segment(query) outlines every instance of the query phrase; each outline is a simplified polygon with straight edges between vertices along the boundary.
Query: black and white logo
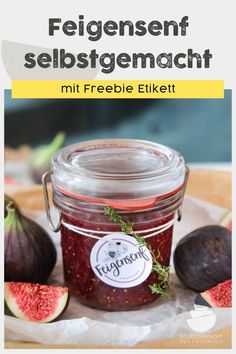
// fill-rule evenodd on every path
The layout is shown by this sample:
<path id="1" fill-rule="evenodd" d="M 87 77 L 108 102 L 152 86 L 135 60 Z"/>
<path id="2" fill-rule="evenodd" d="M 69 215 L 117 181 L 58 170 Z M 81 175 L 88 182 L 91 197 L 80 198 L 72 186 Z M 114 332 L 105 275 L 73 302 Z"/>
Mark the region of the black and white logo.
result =
<path id="1" fill-rule="evenodd" d="M 150 274 L 152 269 L 152 258 L 150 253 L 146 246 L 139 243 L 135 238 L 122 233 L 112 233 L 114 234 L 109 234 L 99 240 L 94 246 L 90 256 L 90 260 L 92 268 L 97 277 L 105 283 L 114 287 L 123 288 L 133 287 L 140 284 L 146 280 Z"/>

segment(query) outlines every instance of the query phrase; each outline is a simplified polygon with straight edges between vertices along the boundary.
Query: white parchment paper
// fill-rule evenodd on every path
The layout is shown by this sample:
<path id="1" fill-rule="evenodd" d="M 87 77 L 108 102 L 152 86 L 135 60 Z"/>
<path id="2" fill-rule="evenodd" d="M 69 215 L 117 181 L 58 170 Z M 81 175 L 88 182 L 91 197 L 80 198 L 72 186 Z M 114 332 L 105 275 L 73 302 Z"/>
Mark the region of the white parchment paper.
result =
<path id="1" fill-rule="evenodd" d="M 194 311 L 194 300 L 196 293 L 183 287 L 174 273 L 173 261 L 171 256 L 170 293 L 168 302 L 159 299 L 153 303 L 135 311 L 109 312 L 92 309 L 80 304 L 73 296 L 66 311 L 60 319 L 54 323 L 42 324 L 25 321 L 9 316 L 5 316 L 5 340 L 30 341 L 46 344 L 73 344 L 106 345 L 119 345 L 132 346 L 140 342 L 150 341 L 199 333 L 209 333 L 231 324 L 231 309 L 209 309 L 207 313 Z M 175 225 L 172 250 L 174 250 L 178 241 L 189 232 L 201 226 L 217 223 L 227 210 L 194 198 L 186 197 L 183 208 L 183 220 Z M 58 261 L 48 283 L 62 285 L 63 281 L 62 259 L 60 245 L 60 235 L 50 232 L 44 213 L 26 213 L 47 229 L 56 245 L 58 253 Z M 205 328 L 203 324 L 209 323 L 209 328 Z"/>

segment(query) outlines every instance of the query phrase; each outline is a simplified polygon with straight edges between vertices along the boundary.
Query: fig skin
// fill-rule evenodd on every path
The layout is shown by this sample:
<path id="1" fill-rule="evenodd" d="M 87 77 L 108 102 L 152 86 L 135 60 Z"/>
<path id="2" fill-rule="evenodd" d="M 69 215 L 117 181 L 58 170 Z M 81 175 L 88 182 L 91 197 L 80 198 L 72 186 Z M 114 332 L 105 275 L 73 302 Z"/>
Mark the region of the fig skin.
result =
<path id="1" fill-rule="evenodd" d="M 222 308 L 231 308 L 232 306 L 232 279 L 229 279 L 208 290 L 201 293 L 196 296 L 195 300 L 195 304 L 203 306 L 205 306 L 217 308 L 221 307 Z"/>
<path id="2" fill-rule="evenodd" d="M 177 245 L 174 254 L 174 264 L 176 273 L 181 282 L 187 287 L 198 292 L 202 292 L 213 287 L 226 280 L 231 278 L 232 274 L 231 263 L 231 231 L 222 226 L 216 225 L 204 226 L 193 231 L 181 239 Z"/>
<path id="3" fill-rule="evenodd" d="M 4 285 L 5 314 L 15 317 L 34 322 L 43 323 L 50 323 L 55 321 L 59 319 L 65 312 L 69 304 L 70 298 L 69 288 L 62 286 L 30 283 L 14 282 L 5 282 Z M 18 289 L 22 290 L 26 289 L 25 294 L 23 294 L 23 309 L 22 306 L 22 294 L 14 294 L 9 287 L 11 287 L 11 285 L 18 286 Z M 45 305 L 49 313 L 44 313 L 45 310 L 40 307 Z M 32 294 L 37 286 L 37 291 L 34 296 L 32 301 Z M 43 299 L 40 294 L 40 290 L 38 291 L 40 287 L 44 297 Z M 56 289 L 63 292 L 58 295 Z M 55 307 L 54 307 L 51 300 L 54 300 Z M 52 306 L 55 308 L 51 311 L 50 306 Z M 48 304 L 50 308 L 47 308 Z M 54 288 L 56 290 L 51 290 Z"/>
<path id="4" fill-rule="evenodd" d="M 50 321 L 46 323 L 52 323 L 57 321 L 60 320 L 65 313 L 69 305 L 70 299 L 70 294 L 68 290 L 68 295 L 67 300 L 65 306 L 62 311 L 62 312 L 58 314 L 59 315 Z M 5 300 L 4 303 L 4 314 L 8 316 L 15 317 L 16 317 L 14 313 L 11 311 L 6 302 Z"/>
<path id="5" fill-rule="evenodd" d="M 4 268 L 5 272 L 4 277 L 5 281 L 29 282 L 34 283 L 44 283 L 52 271 L 56 263 L 57 255 L 55 247 L 50 237 L 44 229 L 34 221 L 22 214 L 12 201 L 8 201 L 5 206 L 6 214 L 7 214 L 4 221 L 5 227 L 5 231 Z"/>

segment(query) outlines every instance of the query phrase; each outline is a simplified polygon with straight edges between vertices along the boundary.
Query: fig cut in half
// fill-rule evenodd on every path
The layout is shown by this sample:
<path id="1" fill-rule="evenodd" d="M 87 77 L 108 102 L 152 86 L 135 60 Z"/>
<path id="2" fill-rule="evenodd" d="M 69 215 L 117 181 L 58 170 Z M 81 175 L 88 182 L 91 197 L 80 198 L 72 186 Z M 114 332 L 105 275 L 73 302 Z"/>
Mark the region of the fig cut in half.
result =
<path id="1" fill-rule="evenodd" d="M 208 290 L 203 292 L 198 295 L 197 296 L 195 300 L 195 304 L 217 308 L 218 307 L 232 307 L 232 281 L 233 280 L 229 279 Z"/>
<path id="2" fill-rule="evenodd" d="M 18 318 L 34 322 L 44 322 L 42 323 L 50 322 L 56 319 L 61 314 L 68 304 L 69 298 L 68 288 L 64 287 L 58 287 L 50 285 L 45 285 L 29 283 L 17 282 L 5 282 L 5 292 L 4 297 L 8 308 L 13 315 Z"/>

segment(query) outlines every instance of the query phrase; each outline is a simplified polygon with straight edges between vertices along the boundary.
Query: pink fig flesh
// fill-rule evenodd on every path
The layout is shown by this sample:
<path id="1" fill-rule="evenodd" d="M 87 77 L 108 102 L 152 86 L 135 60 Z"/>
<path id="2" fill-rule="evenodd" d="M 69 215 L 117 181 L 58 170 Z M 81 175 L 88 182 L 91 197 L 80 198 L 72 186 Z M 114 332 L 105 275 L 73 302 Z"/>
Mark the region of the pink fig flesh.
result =
<path id="1" fill-rule="evenodd" d="M 5 300 L 8 307 L 12 314 L 18 318 L 35 322 L 50 322 L 56 319 L 63 311 L 66 307 L 68 303 L 68 288 L 64 287 L 58 287 L 50 285 L 45 285 L 29 283 L 15 282 L 5 282 Z"/>
<path id="2" fill-rule="evenodd" d="M 206 291 L 200 294 L 201 296 L 206 302 L 208 304 L 212 307 L 232 307 L 232 281 L 233 280 L 229 279 Z"/>

